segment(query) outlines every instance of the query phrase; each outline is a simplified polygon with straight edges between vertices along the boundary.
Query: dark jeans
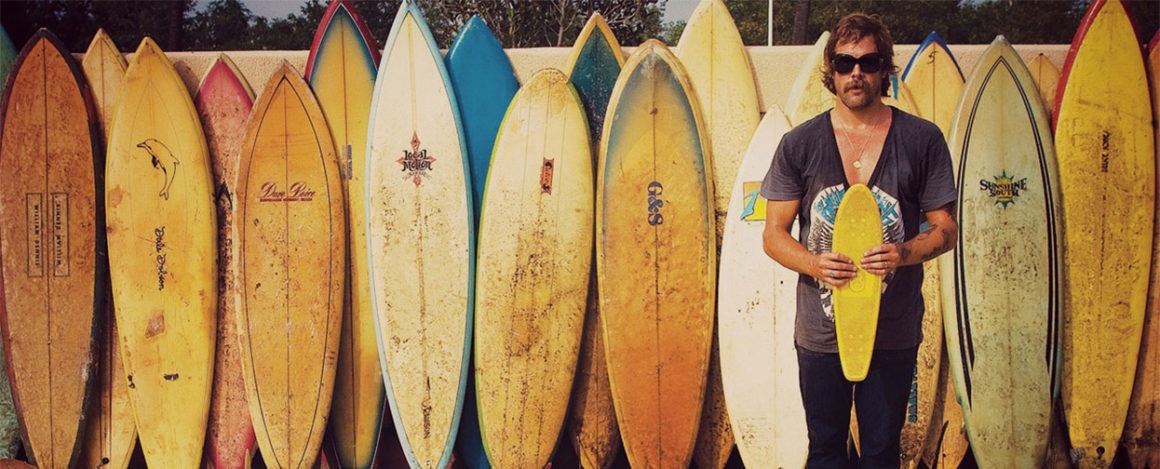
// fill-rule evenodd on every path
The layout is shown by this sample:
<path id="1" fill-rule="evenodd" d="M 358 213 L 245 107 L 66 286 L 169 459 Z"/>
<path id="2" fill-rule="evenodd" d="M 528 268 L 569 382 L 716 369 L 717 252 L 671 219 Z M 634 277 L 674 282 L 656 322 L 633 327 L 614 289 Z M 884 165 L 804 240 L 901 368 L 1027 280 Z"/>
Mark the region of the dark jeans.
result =
<path id="1" fill-rule="evenodd" d="M 806 417 L 809 441 L 807 468 L 845 469 L 853 466 L 846 451 L 850 425 L 851 403 L 855 403 L 858 422 L 861 455 L 859 468 L 883 468 L 898 469 L 900 462 L 900 433 L 905 421 L 907 404 L 916 364 L 917 347 L 904 350 L 875 350 L 868 374 L 864 381 L 857 383 L 847 381 L 842 372 L 838 354 L 814 352 L 797 347 L 800 386 Z"/>

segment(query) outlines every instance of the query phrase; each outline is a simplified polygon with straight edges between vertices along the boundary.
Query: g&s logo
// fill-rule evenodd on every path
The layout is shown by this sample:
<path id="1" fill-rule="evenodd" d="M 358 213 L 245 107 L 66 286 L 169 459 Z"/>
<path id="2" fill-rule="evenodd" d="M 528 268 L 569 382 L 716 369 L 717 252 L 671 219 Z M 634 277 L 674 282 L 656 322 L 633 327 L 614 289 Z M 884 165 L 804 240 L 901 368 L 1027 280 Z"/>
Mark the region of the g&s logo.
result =
<path id="1" fill-rule="evenodd" d="M 664 201 L 659 198 L 663 193 L 663 187 L 661 183 L 654 181 L 647 186 L 648 200 L 648 225 L 655 226 L 663 224 L 663 216 L 659 211 L 664 205 Z"/>

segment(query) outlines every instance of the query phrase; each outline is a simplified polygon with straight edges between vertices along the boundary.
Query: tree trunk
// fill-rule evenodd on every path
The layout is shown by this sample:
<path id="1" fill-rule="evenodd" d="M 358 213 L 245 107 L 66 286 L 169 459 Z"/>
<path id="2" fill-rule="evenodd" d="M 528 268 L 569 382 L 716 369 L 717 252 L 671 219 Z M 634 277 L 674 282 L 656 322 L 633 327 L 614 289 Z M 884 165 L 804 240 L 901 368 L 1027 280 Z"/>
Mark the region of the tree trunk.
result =
<path id="1" fill-rule="evenodd" d="M 802 45 L 803 44 L 809 44 L 808 40 L 806 36 L 810 6 L 810 0 L 796 0 L 795 9 L 794 20 L 792 32 L 792 44 Z"/>

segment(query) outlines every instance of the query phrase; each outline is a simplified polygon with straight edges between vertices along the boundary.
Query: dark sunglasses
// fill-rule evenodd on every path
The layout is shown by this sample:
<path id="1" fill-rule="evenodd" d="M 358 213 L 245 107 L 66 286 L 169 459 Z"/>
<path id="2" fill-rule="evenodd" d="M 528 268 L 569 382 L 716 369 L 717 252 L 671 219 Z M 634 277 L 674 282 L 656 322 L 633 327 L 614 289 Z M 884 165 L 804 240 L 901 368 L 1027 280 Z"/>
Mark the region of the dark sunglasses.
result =
<path id="1" fill-rule="evenodd" d="M 885 62 L 885 56 L 879 53 L 870 53 L 856 58 L 846 54 L 836 54 L 831 59 L 831 65 L 833 70 L 840 74 L 847 74 L 852 72 L 855 65 L 859 65 L 863 73 L 876 73 L 881 70 Z"/>

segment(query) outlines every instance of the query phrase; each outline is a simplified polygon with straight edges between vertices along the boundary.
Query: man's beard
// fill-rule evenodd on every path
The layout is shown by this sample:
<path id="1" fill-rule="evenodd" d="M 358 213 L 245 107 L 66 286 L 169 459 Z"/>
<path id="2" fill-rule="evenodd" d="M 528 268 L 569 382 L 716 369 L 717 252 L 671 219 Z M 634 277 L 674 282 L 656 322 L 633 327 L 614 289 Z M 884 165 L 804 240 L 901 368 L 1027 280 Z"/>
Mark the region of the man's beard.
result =
<path id="1" fill-rule="evenodd" d="M 878 90 L 872 90 L 870 81 L 865 79 L 853 79 L 843 87 L 842 92 L 839 97 L 844 105 L 851 110 L 859 110 L 870 106 Z M 861 95 L 855 96 L 848 95 L 848 92 L 856 89 L 862 90 Z"/>

